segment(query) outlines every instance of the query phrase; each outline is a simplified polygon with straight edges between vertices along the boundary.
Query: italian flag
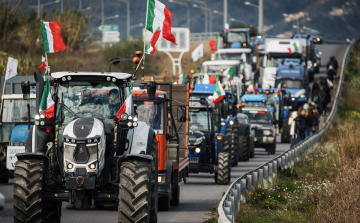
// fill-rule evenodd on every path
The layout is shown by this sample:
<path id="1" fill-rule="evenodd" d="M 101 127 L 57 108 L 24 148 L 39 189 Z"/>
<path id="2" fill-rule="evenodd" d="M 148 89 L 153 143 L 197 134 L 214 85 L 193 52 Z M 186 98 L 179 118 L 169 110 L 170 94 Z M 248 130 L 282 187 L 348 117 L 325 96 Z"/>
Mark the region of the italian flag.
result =
<path id="1" fill-rule="evenodd" d="M 40 105 L 39 113 L 42 114 L 44 114 L 47 118 L 51 119 L 54 118 L 54 110 L 55 104 L 51 96 L 51 88 L 50 83 L 48 78 L 46 81 L 46 83 L 41 100 Z"/>
<path id="2" fill-rule="evenodd" d="M 120 108 L 116 115 L 116 116 L 121 122 L 122 118 L 121 120 L 121 114 L 123 113 L 127 113 L 129 116 L 132 115 L 132 109 L 133 105 L 132 94 L 133 85 L 132 83 L 130 88 L 129 95 L 130 96 L 128 96 L 123 104 Z"/>
<path id="3" fill-rule="evenodd" d="M 158 28 L 153 35 L 153 36 L 145 51 L 146 54 L 154 54 L 154 53 L 156 50 L 155 46 L 159 38 L 161 31 L 159 27 Z"/>
<path id="4" fill-rule="evenodd" d="M 39 70 L 44 71 L 44 75 L 46 73 L 47 69 L 47 64 L 44 56 L 42 56 L 42 63 L 39 67 Z"/>
<path id="5" fill-rule="evenodd" d="M 292 43 L 294 44 L 289 47 L 288 48 L 289 54 L 292 54 L 296 52 L 299 52 L 299 49 L 296 43 Z"/>
<path id="6" fill-rule="evenodd" d="M 179 77 L 177 79 L 176 83 L 179 84 L 185 84 L 185 76 L 186 76 L 184 72 L 183 74 L 179 75 Z"/>
<path id="7" fill-rule="evenodd" d="M 220 44 L 220 39 L 218 34 L 216 34 L 216 48 L 220 48 L 221 47 Z"/>
<path id="8" fill-rule="evenodd" d="M 169 11 L 165 5 L 160 2 L 156 0 L 148 0 L 148 8 L 146 24 L 146 30 L 147 30 L 153 33 L 153 36 L 148 47 L 148 49 L 146 49 L 146 53 L 149 54 L 153 54 L 155 51 L 155 45 L 160 36 L 174 44 L 177 44 L 175 38 L 171 32 L 172 23 L 171 21 L 171 17 L 173 14 Z"/>
<path id="9" fill-rule="evenodd" d="M 152 76 L 151 77 L 151 81 L 155 81 L 155 75 L 154 75 Z"/>
<path id="10" fill-rule="evenodd" d="M 251 85 L 249 85 L 246 91 L 250 93 L 254 92 L 254 87 L 251 83 Z"/>
<path id="11" fill-rule="evenodd" d="M 234 67 L 227 68 L 223 73 L 224 76 L 230 76 L 231 81 L 234 77 L 235 71 L 235 67 L 233 66 Z"/>
<path id="12" fill-rule="evenodd" d="M 279 96 L 280 92 L 282 83 L 280 82 L 277 87 L 277 92 L 276 92 Z"/>
<path id="13" fill-rule="evenodd" d="M 209 77 L 207 73 L 205 73 L 202 81 L 202 84 L 209 84 L 210 82 L 210 81 Z"/>
<path id="14" fill-rule="evenodd" d="M 258 92 L 258 84 L 257 81 L 254 87 L 254 93 L 257 94 Z"/>
<path id="15" fill-rule="evenodd" d="M 216 84 L 215 91 L 212 98 L 212 101 L 216 107 L 218 103 L 224 98 L 225 94 L 225 92 L 220 83 L 219 76 L 218 76 Z"/>
<path id="16" fill-rule="evenodd" d="M 225 31 L 226 33 L 229 32 L 230 28 L 229 23 L 226 23 L 225 26 Z"/>
<path id="17" fill-rule="evenodd" d="M 61 35 L 60 27 L 60 23 L 58 22 L 48 22 L 40 21 L 45 51 L 45 53 L 53 53 L 57 52 L 61 50 L 65 50 L 66 48 Z"/>
<path id="18" fill-rule="evenodd" d="M 244 54 L 243 52 L 240 58 L 240 61 L 246 62 L 247 61 L 246 56 L 245 52 Z"/>

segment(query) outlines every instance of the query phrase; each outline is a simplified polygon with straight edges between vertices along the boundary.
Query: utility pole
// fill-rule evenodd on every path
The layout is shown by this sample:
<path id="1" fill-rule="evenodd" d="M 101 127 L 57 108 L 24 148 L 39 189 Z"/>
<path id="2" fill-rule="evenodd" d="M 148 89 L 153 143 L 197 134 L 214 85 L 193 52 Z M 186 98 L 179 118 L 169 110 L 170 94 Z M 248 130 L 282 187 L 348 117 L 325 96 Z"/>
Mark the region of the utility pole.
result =
<path id="1" fill-rule="evenodd" d="M 101 0 L 101 25 L 104 25 L 104 0 Z"/>
<path id="2" fill-rule="evenodd" d="M 228 0 L 224 0 L 224 18 L 223 16 L 224 24 L 224 28 L 227 23 L 228 11 Z"/>
<path id="3" fill-rule="evenodd" d="M 61 4 L 60 2 L 61 6 L 61 13 L 63 13 L 63 0 L 61 0 Z"/>
<path id="4" fill-rule="evenodd" d="M 38 0 L 38 11 L 37 15 L 38 13 L 38 18 L 40 18 L 40 9 L 41 11 L 40 7 L 41 9 L 40 0 Z"/>
<path id="5" fill-rule="evenodd" d="M 259 33 L 264 34 L 263 23 L 263 0 L 259 0 L 259 10 L 258 14 L 259 24 Z"/>

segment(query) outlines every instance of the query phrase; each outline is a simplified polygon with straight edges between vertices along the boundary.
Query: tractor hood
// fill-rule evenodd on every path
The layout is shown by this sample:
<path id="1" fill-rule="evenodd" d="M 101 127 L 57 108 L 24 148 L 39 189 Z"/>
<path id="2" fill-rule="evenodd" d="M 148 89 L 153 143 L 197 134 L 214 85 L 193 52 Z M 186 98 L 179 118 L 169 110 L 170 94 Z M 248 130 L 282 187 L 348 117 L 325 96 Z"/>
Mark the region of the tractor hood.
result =
<path id="1" fill-rule="evenodd" d="M 304 98 L 306 101 L 306 93 L 305 89 L 294 89 L 282 88 L 281 90 L 291 94 L 291 97 L 300 98 Z"/>
<path id="2" fill-rule="evenodd" d="M 104 134 L 104 128 L 103 123 L 99 120 L 95 118 L 80 118 L 71 122 L 65 127 L 63 135 L 70 137 L 68 138 L 73 138 L 77 140 L 83 140 L 96 137 L 97 136 L 99 137 Z"/>

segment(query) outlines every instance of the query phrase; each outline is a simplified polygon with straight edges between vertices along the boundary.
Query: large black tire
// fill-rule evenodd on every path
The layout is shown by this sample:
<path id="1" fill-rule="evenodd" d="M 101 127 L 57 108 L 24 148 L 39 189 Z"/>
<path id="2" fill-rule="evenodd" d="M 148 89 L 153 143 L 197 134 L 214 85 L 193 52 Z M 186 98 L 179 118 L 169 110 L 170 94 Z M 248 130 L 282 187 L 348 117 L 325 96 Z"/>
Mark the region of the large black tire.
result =
<path id="1" fill-rule="evenodd" d="M 249 136 L 245 135 L 246 136 L 240 136 L 239 139 L 240 148 L 239 151 L 239 161 L 248 161 L 250 156 L 249 145 Z"/>
<path id="2" fill-rule="evenodd" d="M 239 154 L 240 147 L 239 140 L 238 125 L 236 120 L 233 122 L 235 122 L 232 129 L 232 136 L 231 140 L 233 148 L 235 155 L 235 160 L 233 160 L 233 166 L 238 166 Z"/>
<path id="3" fill-rule="evenodd" d="M 178 186 L 177 188 L 173 188 L 172 191 L 172 197 L 171 202 L 170 202 L 172 206 L 178 206 L 180 202 L 180 187 Z"/>
<path id="4" fill-rule="evenodd" d="M 152 164 L 149 162 L 134 160 L 125 161 L 121 164 L 121 168 L 119 190 L 119 202 L 118 209 L 119 213 L 118 220 L 119 223 L 148 222 L 151 220 L 151 206 L 152 208 L 151 199 L 152 201 L 151 187 L 152 175 L 151 177 L 152 169 Z"/>
<path id="5" fill-rule="evenodd" d="M 220 185 L 225 185 L 230 183 L 231 175 L 230 177 L 231 171 L 231 161 L 230 154 L 225 152 L 221 152 L 218 156 L 218 160 L 217 175 L 216 173 L 217 180 L 215 180 L 216 183 Z"/>
<path id="6" fill-rule="evenodd" d="M 171 195 L 166 195 L 168 196 L 163 196 L 158 199 L 158 209 L 161 211 L 168 211 L 170 210 L 171 202 Z M 172 187 L 171 186 L 170 191 L 172 191 Z"/>
<path id="7" fill-rule="evenodd" d="M 157 221 L 158 207 L 158 143 L 156 139 L 153 139 L 152 149 L 151 153 L 153 158 L 152 167 L 152 172 L 151 177 L 152 175 L 151 186 L 151 202 L 150 221 L 152 223 L 156 223 Z"/>
<path id="8" fill-rule="evenodd" d="M 237 164 L 236 153 L 236 149 L 234 143 L 234 141 L 232 135 L 232 126 L 229 124 L 228 124 L 226 129 L 225 136 L 226 139 L 224 143 L 226 143 L 223 145 L 229 145 L 231 161 L 231 166 L 235 166 Z"/>
<path id="9" fill-rule="evenodd" d="M 283 130 L 281 136 L 281 142 L 284 143 L 290 143 L 290 126 L 288 124 L 288 119 L 284 119 L 283 122 Z"/>
<path id="10" fill-rule="evenodd" d="M 44 162 L 39 160 L 25 160 L 21 161 L 17 161 L 15 164 L 14 179 L 14 223 L 22 223 L 27 222 L 31 223 L 40 222 L 53 222 L 60 223 L 61 215 L 61 203 L 59 202 L 50 203 L 45 201 L 43 197 L 45 190 L 45 176 L 46 171 L 44 166 Z"/>

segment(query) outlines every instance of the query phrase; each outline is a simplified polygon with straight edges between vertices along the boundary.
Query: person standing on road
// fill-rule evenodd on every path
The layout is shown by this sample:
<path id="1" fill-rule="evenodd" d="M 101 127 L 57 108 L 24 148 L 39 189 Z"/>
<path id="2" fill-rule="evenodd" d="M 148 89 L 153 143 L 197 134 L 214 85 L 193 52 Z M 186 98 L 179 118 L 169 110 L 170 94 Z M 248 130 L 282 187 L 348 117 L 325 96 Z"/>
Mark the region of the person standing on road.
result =
<path id="1" fill-rule="evenodd" d="M 305 112 L 301 106 L 298 110 L 298 116 L 295 120 L 295 130 L 298 139 L 303 140 L 306 138 L 306 125 Z"/>
<path id="2" fill-rule="evenodd" d="M 306 125 L 305 132 L 305 137 L 307 138 L 311 136 L 313 132 L 314 120 L 314 116 L 311 110 L 309 105 L 306 102 L 303 107 L 304 114 L 305 118 Z"/>
<path id="3" fill-rule="evenodd" d="M 330 65 L 327 71 L 327 79 L 331 81 L 333 84 L 334 80 L 334 79 L 336 75 L 336 71 L 332 65 Z"/>

